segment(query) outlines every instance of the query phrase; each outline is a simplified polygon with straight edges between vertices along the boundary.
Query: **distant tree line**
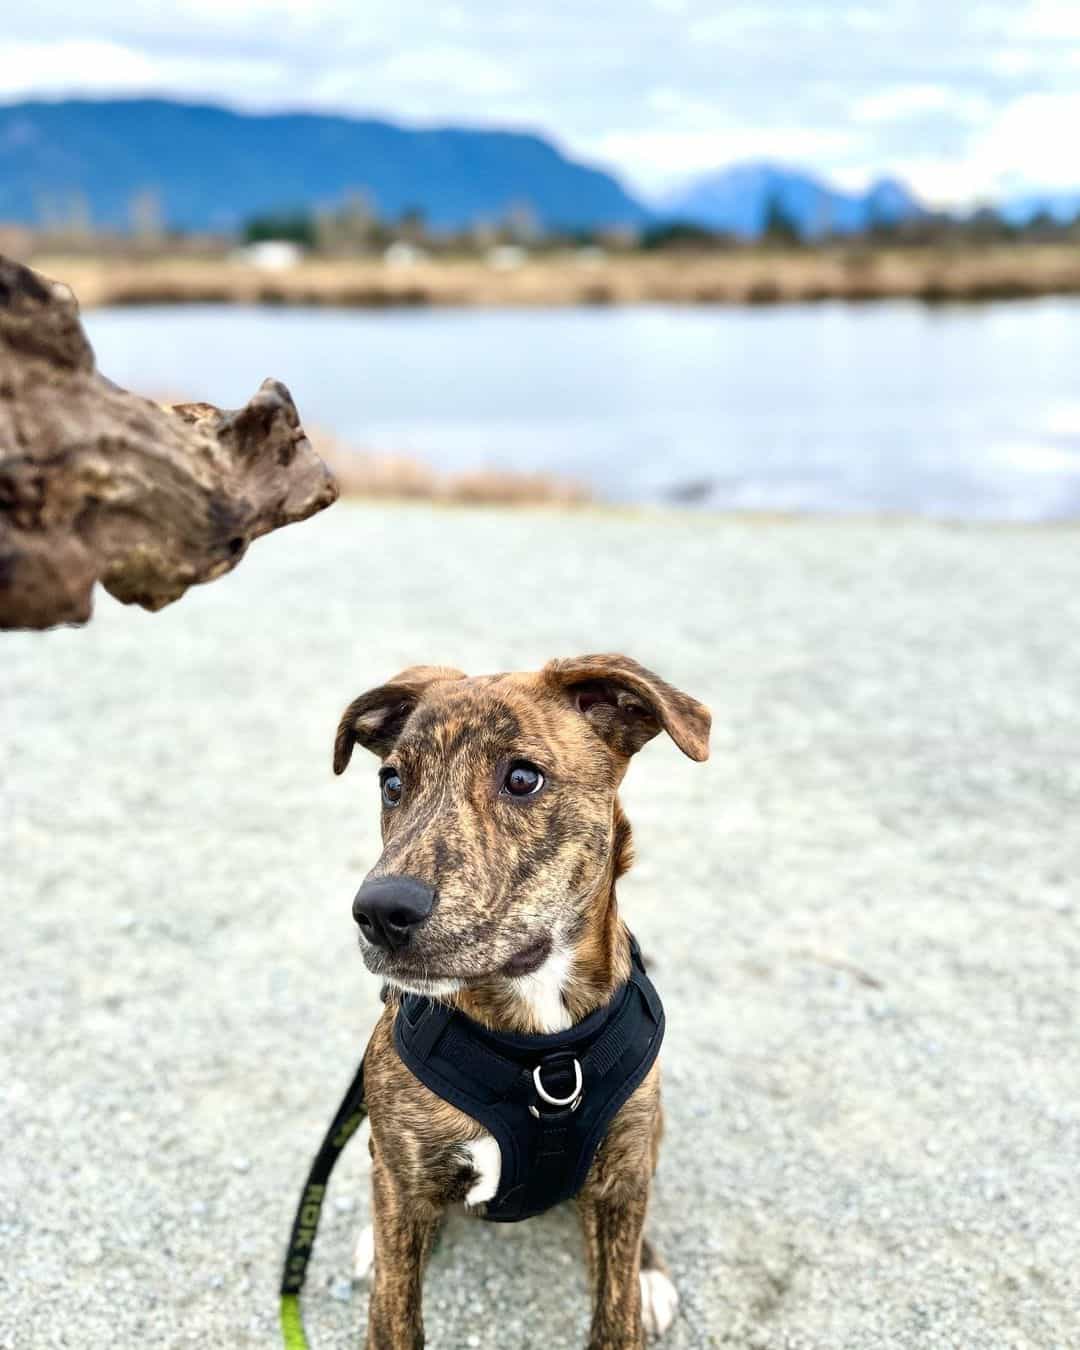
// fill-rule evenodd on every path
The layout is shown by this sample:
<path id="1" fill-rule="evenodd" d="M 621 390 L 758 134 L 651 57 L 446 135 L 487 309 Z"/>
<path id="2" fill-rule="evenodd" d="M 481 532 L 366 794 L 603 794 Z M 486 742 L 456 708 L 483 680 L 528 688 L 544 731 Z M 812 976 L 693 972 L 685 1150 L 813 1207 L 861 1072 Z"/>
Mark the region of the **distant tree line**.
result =
<path id="1" fill-rule="evenodd" d="M 380 217 L 366 196 L 357 192 L 340 207 L 325 211 L 302 209 L 258 215 L 247 222 L 242 233 L 246 242 L 274 239 L 289 240 L 309 250 L 333 255 L 381 252 L 396 241 L 404 241 L 434 253 L 476 253 L 507 243 L 540 252 L 567 248 L 596 246 L 615 251 L 698 252 L 753 246 L 794 248 L 834 243 L 866 243 L 884 246 L 976 245 L 986 243 L 1080 241 L 1080 211 L 1073 220 L 1062 222 L 1044 212 L 1022 225 L 1009 222 L 996 208 L 982 207 L 963 219 L 941 212 L 923 212 L 899 220 L 875 219 L 863 231 L 838 233 L 820 232 L 810 241 L 778 193 L 767 202 L 760 231 L 752 241 L 684 219 L 659 220 L 640 229 L 574 230 L 543 229 L 528 204 L 518 204 L 497 221 L 480 221 L 463 230 L 433 229 L 420 206 L 402 212 L 395 221 Z"/>
<path id="2" fill-rule="evenodd" d="M 324 207 L 292 206 L 253 215 L 234 233 L 187 233 L 166 227 L 159 194 L 151 187 L 134 194 L 129 204 L 127 231 L 94 229 L 85 199 L 79 193 L 40 203 L 44 229 L 38 233 L 52 245 L 90 253 L 160 252 L 217 255 L 240 243 L 251 244 L 280 239 L 323 257 L 379 256 L 398 243 L 436 255 L 483 255 L 503 246 L 538 254 L 593 247 L 608 252 L 703 252 L 760 247 L 785 249 L 835 244 L 898 247 L 975 246 L 1016 242 L 1080 242 L 1080 215 L 1063 222 L 1044 212 L 1020 226 L 1011 222 L 998 210 L 987 205 L 964 217 L 926 211 L 897 221 L 877 219 L 859 233 L 817 233 L 809 240 L 777 192 L 766 202 L 760 233 L 750 240 L 685 219 L 658 220 L 639 228 L 545 229 L 528 201 L 517 202 L 495 219 L 475 221 L 464 229 L 435 228 L 419 204 L 390 217 L 381 214 L 364 190 L 352 190 L 336 205 Z"/>
<path id="3" fill-rule="evenodd" d="M 398 241 L 434 252 L 482 251 L 503 243 L 532 248 L 549 246 L 572 236 L 543 230 L 532 208 L 524 202 L 514 204 L 497 220 L 476 222 L 462 230 L 434 229 L 421 206 L 410 206 L 393 218 L 382 218 L 365 192 L 349 193 L 341 205 L 330 208 L 299 208 L 256 215 L 246 222 L 241 233 L 246 244 L 274 239 L 289 241 L 326 255 L 379 253 Z"/>

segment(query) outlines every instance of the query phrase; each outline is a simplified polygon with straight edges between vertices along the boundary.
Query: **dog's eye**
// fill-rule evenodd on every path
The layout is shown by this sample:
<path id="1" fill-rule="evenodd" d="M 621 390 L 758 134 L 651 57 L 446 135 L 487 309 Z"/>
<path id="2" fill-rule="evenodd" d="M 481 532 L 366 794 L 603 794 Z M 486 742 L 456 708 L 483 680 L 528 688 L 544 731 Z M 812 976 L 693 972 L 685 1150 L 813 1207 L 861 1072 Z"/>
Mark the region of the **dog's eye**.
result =
<path id="1" fill-rule="evenodd" d="M 403 786 L 400 776 L 394 771 L 384 772 L 381 778 L 382 799 L 385 806 L 389 808 L 395 807 L 400 803 L 403 793 Z"/>
<path id="2" fill-rule="evenodd" d="M 545 781 L 542 772 L 534 765 L 526 761 L 515 761 L 510 765 L 505 781 L 504 790 L 512 796 L 521 798 L 537 793 L 543 786 Z"/>

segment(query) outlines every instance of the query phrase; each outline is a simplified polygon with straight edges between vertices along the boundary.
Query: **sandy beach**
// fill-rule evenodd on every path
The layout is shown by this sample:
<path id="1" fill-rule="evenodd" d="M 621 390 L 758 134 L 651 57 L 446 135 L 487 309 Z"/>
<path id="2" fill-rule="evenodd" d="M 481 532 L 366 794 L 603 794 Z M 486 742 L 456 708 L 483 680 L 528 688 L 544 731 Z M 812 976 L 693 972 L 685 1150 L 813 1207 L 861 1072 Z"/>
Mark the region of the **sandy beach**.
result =
<path id="1" fill-rule="evenodd" d="M 737 1345 L 766 1350 L 1062 1350 L 1080 1343 L 1080 767 L 1080 537 L 1076 529 L 968 528 L 912 523 L 741 520 L 671 512 L 516 512 L 344 503 L 256 544 L 237 572 L 153 616 L 100 598 L 88 630 L 3 636 L 6 992 L 0 1010 L 5 1078 L 0 1117 L 0 1348 L 274 1346 L 279 1260 L 305 1169 L 357 1061 L 380 1005 L 356 949 L 349 902 L 378 851 L 374 760 L 332 777 L 332 730 L 349 698 L 415 660 L 486 670 L 533 667 L 552 656 L 623 649 L 713 706 L 714 758 L 699 767 L 658 741 L 632 765 L 625 794 L 639 859 L 619 894 L 668 1009 L 664 1066 L 668 1129 L 650 1222 L 683 1297 L 671 1350 Z M 575 1215 L 562 1211 L 511 1229 L 453 1218 L 431 1262 L 424 1305 L 431 1348 L 583 1345 L 588 1312 Z M 368 1291 L 349 1282 L 353 1235 L 370 1213 L 362 1143 L 335 1175 L 304 1303 L 313 1350 L 359 1348 Z"/>

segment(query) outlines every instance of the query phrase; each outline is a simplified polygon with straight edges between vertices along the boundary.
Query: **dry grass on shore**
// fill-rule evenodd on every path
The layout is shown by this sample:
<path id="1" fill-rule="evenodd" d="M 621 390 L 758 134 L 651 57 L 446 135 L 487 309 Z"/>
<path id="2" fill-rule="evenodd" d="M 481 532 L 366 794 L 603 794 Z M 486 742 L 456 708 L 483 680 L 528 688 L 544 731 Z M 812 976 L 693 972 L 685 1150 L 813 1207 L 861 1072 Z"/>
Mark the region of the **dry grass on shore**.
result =
<path id="1" fill-rule="evenodd" d="M 1080 248 L 1059 244 L 1025 244 L 983 247 L 876 249 L 860 246 L 786 250 L 746 249 L 695 255 L 690 254 L 533 257 L 518 266 L 500 270 L 476 259 L 422 260 L 408 266 L 391 266 L 376 259 L 310 260 L 282 271 L 268 271 L 226 260 L 164 259 L 143 261 L 36 255 L 31 262 L 37 270 L 71 285 L 83 306 L 188 303 L 246 303 L 367 307 L 416 306 L 559 306 L 660 303 L 756 304 L 912 298 L 928 302 L 971 301 L 1080 292 Z"/>
<path id="2" fill-rule="evenodd" d="M 592 496 L 584 485 L 550 475 L 525 473 L 492 468 L 455 472 L 441 472 L 416 457 L 407 454 L 363 452 L 350 449 L 330 435 L 316 431 L 310 434 L 315 448 L 334 473 L 343 497 L 389 500 L 418 500 L 450 504 L 517 506 L 551 505 L 563 508 L 587 504 Z"/>

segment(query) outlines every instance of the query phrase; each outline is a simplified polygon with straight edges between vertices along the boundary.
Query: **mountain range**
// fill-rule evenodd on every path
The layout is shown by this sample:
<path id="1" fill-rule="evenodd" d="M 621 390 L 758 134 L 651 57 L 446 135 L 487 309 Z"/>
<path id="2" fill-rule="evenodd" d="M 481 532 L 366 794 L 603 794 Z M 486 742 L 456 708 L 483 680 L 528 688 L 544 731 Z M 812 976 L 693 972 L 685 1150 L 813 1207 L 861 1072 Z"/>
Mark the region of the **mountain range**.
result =
<path id="1" fill-rule="evenodd" d="M 788 222 L 804 238 L 856 233 L 873 225 L 893 225 L 922 213 L 924 209 L 904 185 L 893 179 L 881 179 L 863 193 L 845 193 L 800 170 L 764 163 L 740 164 L 698 179 L 664 199 L 659 205 L 664 214 L 743 238 L 755 238 L 764 232 L 771 220 Z"/>
<path id="2" fill-rule="evenodd" d="M 525 202 L 543 227 L 641 224 L 649 214 L 609 173 L 570 160 L 542 136 L 521 132 L 456 128 L 405 128 L 386 121 L 301 113 L 256 115 L 159 99 L 81 100 L 23 102 L 0 107 L 0 219 L 31 225 L 83 203 L 94 226 L 127 229 L 135 197 L 153 190 L 165 221 L 172 229 L 231 230 L 259 213 L 340 203 L 349 190 L 362 190 L 382 216 L 392 218 L 421 207 L 432 227 L 452 228 L 497 218 Z"/>
<path id="3" fill-rule="evenodd" d="M 654 202 L 633 195 L 613 174 L 570 158 L 548 139 L 530 132 L 460 127 L 409 127 L 378 119 L 306 113 L 255 114 L 158 98 L 28 101 L 0 106 L 0 221 L 34 226 L 82 218 L 98 228 L 125 230 L 148 199 L 164 224 L 176 230 L 234 231 L 256 215 L 339 205 L 351 192 L 361 192 L 384 219 L 418 208 L 435 230 L 498 221 L 524 205 L 541 228 L 583 229 L 657 224 L 676 219 L 747 239 L 759 236 L 769 223 L 785 222 L 806 238 L 857 232 L 872 224 L 894 224 L 925 211 L 904 183 L 884 177 L 864 192 L 845 192 L 802 170 L 765 163 L 740 164 L 704 176 Z M 1021 225 L 1045 211 L 1059 221 L 1071 220 L 1080 208 L 1080 192 L 1019 197 L 1001 205 L 1004 218 Z"/>

